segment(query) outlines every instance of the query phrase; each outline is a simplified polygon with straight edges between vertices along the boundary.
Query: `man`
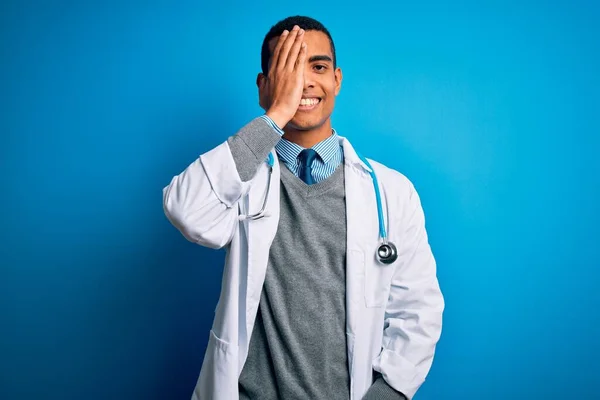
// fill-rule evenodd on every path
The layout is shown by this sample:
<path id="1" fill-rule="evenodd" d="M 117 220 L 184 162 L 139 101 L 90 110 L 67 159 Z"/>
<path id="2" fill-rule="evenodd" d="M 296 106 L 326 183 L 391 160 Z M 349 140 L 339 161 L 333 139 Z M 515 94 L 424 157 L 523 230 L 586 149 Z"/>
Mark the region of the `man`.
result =
<path id="1" fill-rule="evenodd" d="M 337 65 L 334 42 L 324 25 L 308 17 L 290 17 L 274 25 L 264 39 L 262 50 L 262 71 L 257 78 L 260 106 L 267 112 L 246 125 L 235 135 L 195 161 L 163 190 L 164 212 L 187 239 L 206 247 L 227 249 L 222 289 L 200 376 L 192 399 L 411 399 L 429 371 L 440 332 L 444 302 L 437 282 L 435 262 L 428 244 L 420 202 L 414 187 L 403 175 L 380 164 L 361 160 L 347 140 L 332 130 L 330 117 L 342 82 L 342 71 Z M 382 264 L 373 255 L 379 241 L 378 206 L 370 173 L 377 173 L 387 217 L 387 238 L 398 243 L 398 259 Z M 275 160 L 271 168 L 265 161 L 271 155 Z"/>

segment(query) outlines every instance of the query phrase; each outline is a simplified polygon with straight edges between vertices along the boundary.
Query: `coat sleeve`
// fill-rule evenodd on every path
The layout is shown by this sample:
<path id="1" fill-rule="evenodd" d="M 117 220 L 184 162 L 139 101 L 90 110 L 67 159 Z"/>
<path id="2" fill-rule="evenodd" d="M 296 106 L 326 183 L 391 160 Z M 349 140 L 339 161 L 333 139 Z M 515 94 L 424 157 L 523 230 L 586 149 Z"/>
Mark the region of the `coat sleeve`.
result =
<path id="1" fill-rule="evenodd" d="M 202 155 L 185 169 L 182 173 L 174 177 L 168 186 L 163 189 L 163 206 L 165 214 L 173 225 L 190 241 L 211 248 L 222 248 L 230 243 L 238 223 L 239 210 L 238 202 L 249 191 L 257 172 L 267 156 L 281 137 L 281 132 L 267 116 L 261 116 L 249 122 L 235 135 L 222 144 Z"/>
<path id="2" fill-rule="evenodd" d="M 409 197 L 401 222 L 402 226 L 398 249 L 399 255 L 398 264 L 392 278 L 390 292 L 385 312 L 382 351 L 373 363 L 373 369 L 381 373 L 386 382 L 411 400 L 424 381 L 432 365 L 435 348 L 441 333 L 444 300 L 440 290 L 436 274 L 436 263 L 429 245 L 425 225 L 425 220 L 419 197 L 412 184 L 410 184 Z"/>
<path id="3" fill-rule="evenodd" d="M 170 222 L 190 241 L 211 248 L 221 248 L 227 245 L 233 236 L 238 222 L 238 210 L 237 203 L 240 199 L 249 189 L 251 181 L 243 182 L 239 176 L 228 142 L 224 143 L 202 155 L 188 166 L 183 172 L 173 178 L 168 186 L 163 189 L 163 209 Z"/>

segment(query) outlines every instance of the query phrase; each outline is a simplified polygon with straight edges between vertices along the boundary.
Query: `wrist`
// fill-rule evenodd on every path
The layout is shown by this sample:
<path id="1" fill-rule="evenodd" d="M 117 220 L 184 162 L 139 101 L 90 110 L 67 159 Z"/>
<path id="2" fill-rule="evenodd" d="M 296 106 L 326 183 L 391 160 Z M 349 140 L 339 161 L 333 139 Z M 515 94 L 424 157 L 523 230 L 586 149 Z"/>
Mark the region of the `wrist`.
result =
<path id="1" fill-rule="evenodd" d="M 286 115 L 275 109 L 270 108 L 266 113 L 267 116 L 281 129 L 283 129 L 288 122 L 289 122 L 290 118 L 286 116 Z"/>

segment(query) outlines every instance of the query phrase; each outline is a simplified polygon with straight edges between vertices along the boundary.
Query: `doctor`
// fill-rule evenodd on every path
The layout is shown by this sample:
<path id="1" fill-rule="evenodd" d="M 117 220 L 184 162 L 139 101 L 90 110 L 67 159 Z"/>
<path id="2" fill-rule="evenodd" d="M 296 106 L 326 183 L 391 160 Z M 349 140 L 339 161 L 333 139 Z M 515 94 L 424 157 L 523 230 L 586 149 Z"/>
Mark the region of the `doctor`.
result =
<path id="1" fill-rule="evenodd" d="M 440 332 L 444 303 L 436 276 L 436 263 L 429 247 L 420 200 L 411 182 L 398 172 L 359 155 L 349 142 L 332 130 L 330 117 L 342 82 L 342 70 L 337 66 L 334 43 L 328 30 L 316 20 L 306 17 L 290 17 L 274 25 L 264 39 L 262 50 L 262 71 L 257 78 L 259 103 L 267 113 L 251 121 L 228 140 L 195 160 L 163 190 L 164 211 L 171 222 L 188 240 L 210 248 L 225 248 L 227 252 L 220 296 L 193 400 L 270 399 L 411 399 L 429 373 Z M 370 98 L 356 107 L 373 107 Z"/>

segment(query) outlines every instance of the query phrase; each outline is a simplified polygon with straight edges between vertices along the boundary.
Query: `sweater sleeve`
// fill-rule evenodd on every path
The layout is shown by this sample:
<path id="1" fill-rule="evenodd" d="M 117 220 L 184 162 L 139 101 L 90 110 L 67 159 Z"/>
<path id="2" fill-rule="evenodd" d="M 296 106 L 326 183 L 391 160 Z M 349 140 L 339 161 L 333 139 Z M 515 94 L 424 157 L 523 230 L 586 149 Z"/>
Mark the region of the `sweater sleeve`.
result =
<path id="1" fill-rule="evenodd" d="M 242 182 L 250 181 L 257 171 L 262 162 L 264 162 L 270 152 L 280 139 L 283 134 L 283 132 L 268 116 L 264 115 L 253 120 L 233 136 L 229 137 L 227 141 L 235 163 L 237 170 Z"/>

